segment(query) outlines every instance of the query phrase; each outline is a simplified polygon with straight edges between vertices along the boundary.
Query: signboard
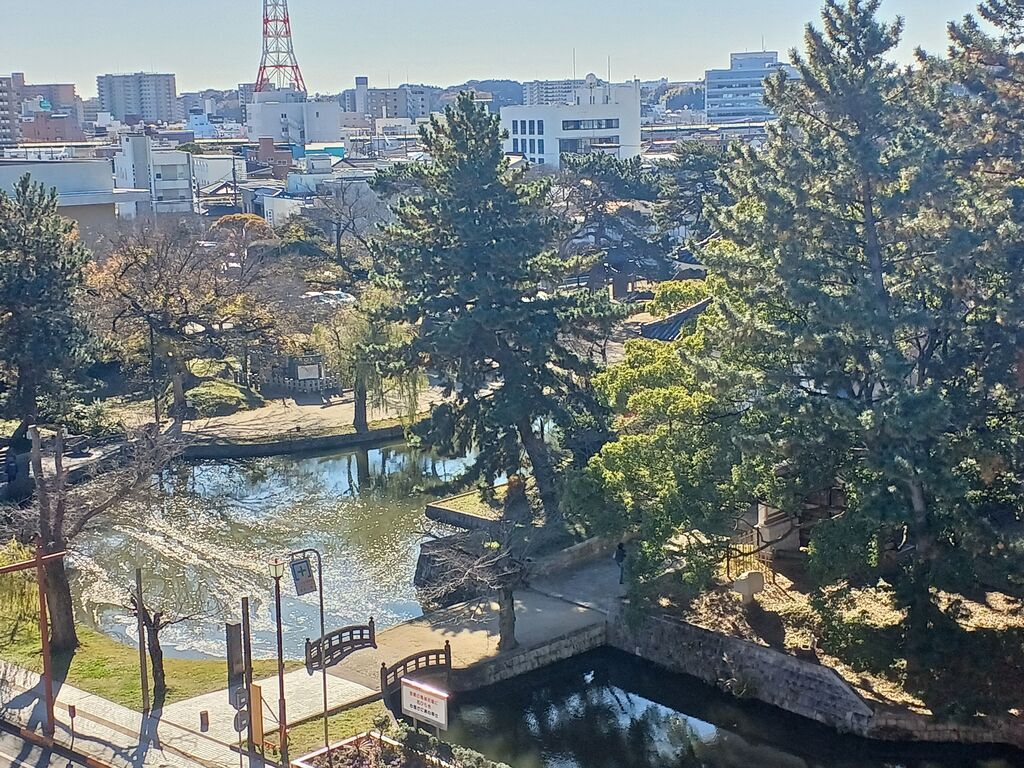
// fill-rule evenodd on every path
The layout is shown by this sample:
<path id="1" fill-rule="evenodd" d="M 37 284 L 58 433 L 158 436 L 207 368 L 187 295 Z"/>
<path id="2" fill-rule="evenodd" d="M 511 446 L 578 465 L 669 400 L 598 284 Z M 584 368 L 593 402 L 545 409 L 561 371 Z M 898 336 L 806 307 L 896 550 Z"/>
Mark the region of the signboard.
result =
<path id="1" fill-rule="evenodd" d="M 317 585 L 313 572 L 310 561 L 308 557 L 301 557 L 290 561 L 290 568 L 297 596 L 301 596 L 312 593 L 317 591 Z"/>
<path id="2" fill-rule="evenodd" d="M 225 623 L 227 653 L 228 687 L 230 691 L 244 684 L 244 674 L 245 668 L 244 663 L 241 624 L 237 623 Z"/>
<path id="3" fill-rule="evenodd" d="M 432 725 L 440 729 L 447 730 L 448 718 L 448 704 L 449 694 L 444 691 L 408 678 L 402 677 L 401 682 L 401 707 L 402 713 L 416 721 Z"/>
<path id="4" fill-rule="evenodd" d="M 300 380 L 315 380 L 321 378 L 320 373 L 320 367 L 318 363 L 313 365 L 298 365 L 296 378 Z"/>
<path id="5" fill-rule="evenodd" d="M 251 701 L 250 713 L 253 729 L 253 740 L 255 744 L 262 745 L 264 741 L 263 702 L 261 687 L 256 684 L 252 684 L 250 688 L 250 703 Z"/>

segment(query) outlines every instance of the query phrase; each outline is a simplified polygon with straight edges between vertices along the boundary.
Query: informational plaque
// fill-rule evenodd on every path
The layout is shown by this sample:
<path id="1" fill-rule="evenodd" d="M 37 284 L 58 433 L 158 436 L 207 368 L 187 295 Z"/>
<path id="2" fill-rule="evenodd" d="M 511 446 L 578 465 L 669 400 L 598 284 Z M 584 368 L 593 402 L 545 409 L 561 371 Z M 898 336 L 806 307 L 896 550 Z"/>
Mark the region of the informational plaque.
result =
<path id="1" fill-rule="evenodd" d="M 447 730 L 448 720 L 448 705 L 449 693 L 423 683 L 403 677 L 401 681 L 401 705 L 402 713 L 416 721 L 432 725 L 443 730 Z"/>
<path id="2" fill-rule="evenodd" d="M 314 364 L 310 365 L 297 365 L 297 379 L 302 380 L 315 380 L 320 378 L 320 368 L 319 364 Z"/>
<path id="3" fill-rule="evenodd" d="M 317 591 L 317 583 L 314 576 L 310 560 L 308 557 L 301 557 L 290 561 L 290 568 L 297 596 L 301 596 L 313 593 Z"/>

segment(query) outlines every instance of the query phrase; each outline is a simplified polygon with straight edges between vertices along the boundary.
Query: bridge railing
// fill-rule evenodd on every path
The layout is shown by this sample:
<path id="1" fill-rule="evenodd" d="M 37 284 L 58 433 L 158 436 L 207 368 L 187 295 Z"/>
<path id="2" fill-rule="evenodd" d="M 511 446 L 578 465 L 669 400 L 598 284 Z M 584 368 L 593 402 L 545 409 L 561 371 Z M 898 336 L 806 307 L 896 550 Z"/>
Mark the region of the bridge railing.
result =
<path id="1" fill-rule="evenodd" d="M 446 640 L 444 648 L 427 650 L 410 655 L 390 666 L 385 663 L 381 665 L 380 679 L 381 693 L 385 698 L 398 689 L 402 678 L 418 671 L 431 670 L 443 670 L 450 680 L 451 668 L 451 651 L 450 642 Z"/>
<path id="2" fill-rule="evenodd" d="M 334 631 L 317 640 L 313 641 L 307 638 L 305 646 L 305 656 L 307 671 L 311 672 L 333 666 L 354 652 L 367 648 L 376 648 L 375 629 L 374 621 L 371 616 L 367 625 L 352 625 Z"/>

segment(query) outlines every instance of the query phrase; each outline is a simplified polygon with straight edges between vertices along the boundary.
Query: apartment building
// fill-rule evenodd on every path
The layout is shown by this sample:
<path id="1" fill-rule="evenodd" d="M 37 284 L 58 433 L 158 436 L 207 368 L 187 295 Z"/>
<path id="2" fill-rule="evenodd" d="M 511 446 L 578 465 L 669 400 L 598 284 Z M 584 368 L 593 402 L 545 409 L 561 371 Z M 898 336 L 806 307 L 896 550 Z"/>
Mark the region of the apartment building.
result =
<path id="1" fill-rule="evenodd" d="M 175 75 L 167 73 L 149 73 L 140 72 L 129 74 L 105 74 L 97 77 L 97 89 L 102 111 L 110 114 L 116 119 L 127 124 L 146 123 L 170 123 L 179 119 Z"/>

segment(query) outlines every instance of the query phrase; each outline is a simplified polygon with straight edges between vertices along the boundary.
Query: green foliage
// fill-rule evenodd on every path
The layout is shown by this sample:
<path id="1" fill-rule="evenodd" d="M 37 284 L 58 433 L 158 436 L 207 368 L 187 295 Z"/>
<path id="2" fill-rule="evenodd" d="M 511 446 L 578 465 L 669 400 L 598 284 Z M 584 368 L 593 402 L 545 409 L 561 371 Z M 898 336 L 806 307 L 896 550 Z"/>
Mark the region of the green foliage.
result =
<path id="1" fill-rule="evenodd" d="M 611 310 L 606 298 L 583 293 L 545 292 L 541 286 L 559 285 L 565 268 L 553 249 L 561 226 L 547 205 L 549 180 L 526 181 L 521 171 L 512 171 L 503 153 L 498 121 L 464 93 L 441 119 L 434 118 L 422 136 L 432 160 L 429 164 L 409 164 L 398 181 L 407 193 L 394 207 L 394 223 L 386 228 L 374 251 L 384 272 L 383 280 L 398 296 L 394 306 L 382 311 L 386 320 L 414 325 L 418 333 L 390 351 L 386 373 L 414 368 L 435 373 L 450 400 L 435 408 L 423 439 L 446 453 L 479 452 L 468 479 L 520 473 L 525 448 L 546 510 L 555 511 L 555 482 L 550 456 L 537 431 L 541 419 L 566 424 L 571 407 L 588 399 L 585 383 L 594 368 L 590 355 L 578 351 L 583 343 L 598 344 Z M 377 183 L 380 191 L 397 182 L 393 175 Z"/>
<path id="2" fill-rule="evenodd" d="M 67 396 L 69 383 L 74 381 L 87 358 L 87 334 L 78 306 L 84 283 L 83 269 L 90 255 L 78 240 L 74 223 L 58 214 L 56 189 L 46 190 L 26 175 L 17 183 L 13 197 L 0 191 L 0 355 L 0 392 L 6 412 L 21 419 L 25 425 L 38 414 L 40 397 L 49 397 L 52 410 L 58 417 L 70 407 Z"/>
<path id="3" fill-rule="evenodd" d="M 241 410 L 250 410 L 262 406 L 264 402 L 262 396 L 233 382 L 222 379 L 210 379 L 187 391 L 186 398 L 198 416 L 205 417 L 230 415 Z"/>
<path id="4" fill-rule="evenodd" d="M 114 417 L 108 405 L 100 399 L 87 404 L 75 404 L 67 413 L 63 421 L 64 425 L 70 434 L 77 435 L 85 435 L 97 437 L 111 436 L 123 432 L 120 424 Z"/>
<path id="5" fill-rule="evenodd" d="M 676 144 L 673 158 L 659 165 L 662 176 L 661 191 L 655 211 L 655 221 L 663 231 L 672 231 L 684 225 L 693 240 L 702 241 L 713 233 L 713 227 L 708 210 L 709 206 L 725 204 L 731 200 L 730 194 L 722 180 L 721 173 L 729 159 L 725 149 L 700 141 L 687 141 Z"/>
<path id="6" fill-rule="evenodd" d="M 179 151 L 183 151 L 195 155 L 200 155 L 204 153 L 203 147 L 195 141 L 191 141 L 180 144 L 175 148 Z"/>
<path id="7" fill-rule="evenodd" d="M 687 280 L 685 281 L 668 281 L 660 283 L 656 286 L 653 300 L 648 304 L 647 309 L 650 313 L 656 316 L 665 316 L 690 307 L 709 297 L 710 293 L 709 284 L 705 281 Z M 713 281 L 714 277 L 708 279 Z"/>
<path id="8" fill-rule="evenodd" d="M 877 0 L 828 1 L 823 10 L 823 29 L 807 28 L 804 54 L 793 58 L 802 78 L 775 77 L 768 82 L 766 102 L 780 117 L 762 148 L 736 148 L 714 174 L 725 191 L 701 199 L 712 237 L 698 255 L 716 278 L 703 287 L 716 299 L 687 336 L 671 345 L 629 342 L 625 361 L 594 381 L 618 414 L 619 437 L 591 460 L 576 487 L 598 523 L 611 519 L 644 537 L 636 576 L 649 579 L 674 558 L 678 537 L 697 528 L 714 546 L 757 501 L 800 521 L 816 492 L 841 487 L 845 510 L 813 534 L 812 567 L 825 587 L 843 580 L 888 580 L 905 628 L 900 640 L 908 654 L 924 650 L 935 632 L 953 629 L 936 602 L 937 590 L 968 591 L 1020 577 L 1023 565 L 1014 542 L 1024 506 L 1024 342 L 1024 197 L 1020 190 L 1019 121 L 1002 124 L 983 115 L 1020 113 L 1024 60 L 966 27 L 953 62 L 918 74 L 890 61 L 902 27 L 877 20 Z M 667 310 L 690 298 L 670 285 L 656 306 Z M 997 53 L 1004 70 L 969 63 Z"/>

